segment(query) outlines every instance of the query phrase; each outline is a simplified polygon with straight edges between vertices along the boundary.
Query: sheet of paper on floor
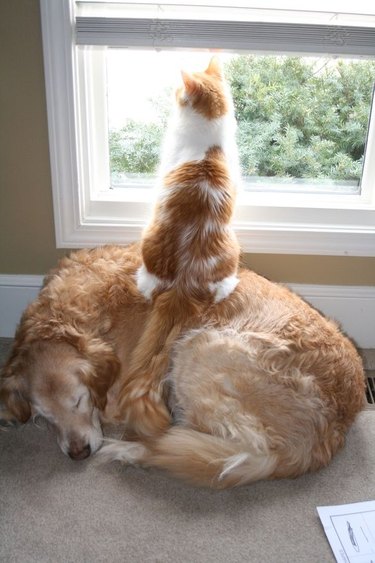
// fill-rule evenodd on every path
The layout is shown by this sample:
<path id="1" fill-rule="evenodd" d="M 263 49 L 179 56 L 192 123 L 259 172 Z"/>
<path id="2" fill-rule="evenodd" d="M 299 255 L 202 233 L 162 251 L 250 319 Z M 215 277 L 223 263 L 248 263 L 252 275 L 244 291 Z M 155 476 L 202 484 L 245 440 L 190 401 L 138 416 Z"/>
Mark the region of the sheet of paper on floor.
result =
<path id="1" fill-rule="evenodd" d="M 337 562 L 344 563 L 375 563 L 375 501 L 366 501 L 351 504 L 317 507 L 318 513 Z"/>

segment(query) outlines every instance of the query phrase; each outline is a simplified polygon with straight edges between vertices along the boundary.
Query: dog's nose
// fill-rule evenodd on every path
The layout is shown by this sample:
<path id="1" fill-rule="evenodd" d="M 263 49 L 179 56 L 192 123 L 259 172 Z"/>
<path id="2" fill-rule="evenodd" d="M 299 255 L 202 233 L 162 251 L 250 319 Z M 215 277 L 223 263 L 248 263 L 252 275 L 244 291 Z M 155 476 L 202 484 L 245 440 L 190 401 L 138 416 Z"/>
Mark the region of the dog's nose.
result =
<path id="1" fill-rule="evenodd" d="M 71 447 L 68 452 L 69 457 L 74 460 L 81 460 L 85 459 L 90 456 L 91 452 L 91 448 L 89 444 L 88 444 L 83 447 L 71 446 Z"/>

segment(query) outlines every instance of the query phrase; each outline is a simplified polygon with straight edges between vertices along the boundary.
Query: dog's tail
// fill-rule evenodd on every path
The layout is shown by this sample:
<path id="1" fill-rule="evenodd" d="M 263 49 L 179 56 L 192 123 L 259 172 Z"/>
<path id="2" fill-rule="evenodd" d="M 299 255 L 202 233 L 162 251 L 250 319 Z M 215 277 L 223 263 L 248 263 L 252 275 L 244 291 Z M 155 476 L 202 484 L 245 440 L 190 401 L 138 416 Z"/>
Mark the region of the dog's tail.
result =
<path id="1" fill-rule="evenodd" d="M 277 456 L 268 451 L 260 451 L 250 446 L 216 436 L 181 427 L 174 427 L 148 444 L 133 442 L 113 441 L 100 450 L 99 454 L 103 461 L 118 460 L 133 464 L 139 464 L 166 470 L 175 476 L 196 485 L 220 489 L 246 484 L 255 481 L 272 477 L 277 465 Z"/>

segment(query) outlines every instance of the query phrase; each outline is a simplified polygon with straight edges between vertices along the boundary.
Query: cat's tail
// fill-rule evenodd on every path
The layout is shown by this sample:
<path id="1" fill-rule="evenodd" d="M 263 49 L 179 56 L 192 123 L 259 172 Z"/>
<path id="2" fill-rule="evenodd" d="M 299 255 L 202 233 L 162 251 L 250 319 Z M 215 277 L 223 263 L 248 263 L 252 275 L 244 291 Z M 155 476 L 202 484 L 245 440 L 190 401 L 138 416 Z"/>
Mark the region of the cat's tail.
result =
<path id="1" fill-rule="evenodd" d="M 149 443 L 114 441 L 103 447 L 98 453 L 102 461 L 111 461 L 115 460 L 163 469 L 180 478 L 195 485 L 220 489 L 237 486 L 272 477 L 278 464 L 277 456 L 269 451 L 259 451 L 249 445 L 196 431 L 188 428 L 174 427 Z"/>
<path id="2" fill-rule="evenodd" d="M 191 320 L 196 318 L 201 304 L 193 299 L 188 300 L 180 290 L 172 288 L 156 298 L 144 330 L 131 357 L 129 369 L 125 379 L 119 387 L 118 393 L 116 418 L 125 423 L 129 431 L 139 436 L 147 437 L 156 435 L 164 431 L 171 424 L 170 415 L 166 406 L 164 383 L 169 364 L 171 348 Z"/>
<path id="3" fill-rule="evenodd" d="M 135 379 L 138 373 L 143 371 L 147 371 L 150 365 L 155 359 L 156 355 L 161 354 L 166 348 L 168 351 L 181 332 L 182 328 L 194 319 L 198 318 L 199 314 L 205 307 L 205 302 L 188 295 L 180 287 L 174 288 L 174 287 L 156 296 L 144 330 L 136 347 L 131 357 L 129 370 Z"/>

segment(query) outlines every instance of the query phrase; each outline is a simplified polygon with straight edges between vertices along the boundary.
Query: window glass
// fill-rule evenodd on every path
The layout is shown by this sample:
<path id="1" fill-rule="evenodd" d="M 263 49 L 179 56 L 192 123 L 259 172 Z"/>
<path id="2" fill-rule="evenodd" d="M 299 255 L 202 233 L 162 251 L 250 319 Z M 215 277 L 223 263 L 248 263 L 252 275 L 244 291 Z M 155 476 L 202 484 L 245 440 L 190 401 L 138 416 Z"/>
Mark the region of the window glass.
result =
<path id="1" fill-rule="evenodd" d="M 375 61 L 316 57 L 266 56 L 220 53 L 233 96 L 238 124 L 238 143 L 245 188 L 251 190 L 294 191 L 350 194 L 359 193 L 364 159 L 375 72 Z M 210 53 L 195 51 L 153 51 L 107 48 L 106 53 L 107 107 L 111 187 L 116 188 L 137 184 L 152 186 L 157 169 L 163 137 L 173 103 L 173 92 L 180 79 L 180 69 L 195 70 L 204 68 L 210 57 Z"/>

